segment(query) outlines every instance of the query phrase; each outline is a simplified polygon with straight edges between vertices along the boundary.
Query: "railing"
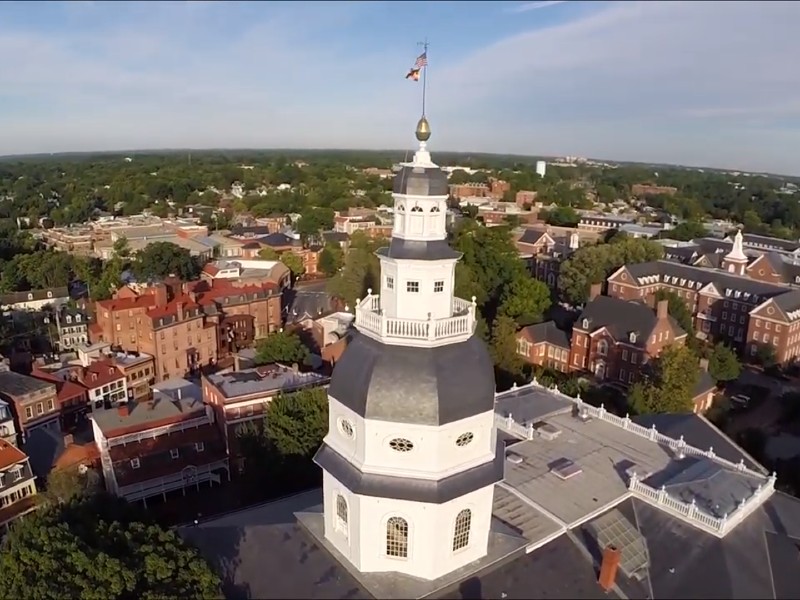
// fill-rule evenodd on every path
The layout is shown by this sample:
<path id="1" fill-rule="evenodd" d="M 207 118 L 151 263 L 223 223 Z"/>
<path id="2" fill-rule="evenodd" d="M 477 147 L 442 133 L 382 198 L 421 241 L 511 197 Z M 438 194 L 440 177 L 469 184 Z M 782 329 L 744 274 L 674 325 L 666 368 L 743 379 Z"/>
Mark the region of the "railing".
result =
<path id="1" fill-rule="evenodd" d="M 664 486 L 657 490 L 643 483 L 635 472 L 631 475 L 627 488 L 638 497 L 674 515 L 682 517 L 692 524 L 721 537 L 739 523 L 773 494 L 776 481 L 775 472 L 768 476 L 763 472 L 747 467 L 742 458 L 737 464 L 716 455 L 712 447 L 704 451 L 686 443 L 682 435 L 677 439 L 659 433 L 654 425 L 648 428 L 635 423 L 627 415 L 623 418 L 608 412 L 603 405 L 596 407 L 583 402 L 580 396 L 573 398 L 562 393 L 555 386 L 549 390 L 572 403 L 582 417 L 604 421 L 661 445 L 668 446 L 677 456 L 695 456 L 707 458 L 727 468 L 754 478 L 760 482 L 752 494 L 747 498 L 741 501 L 734 511 L 721 517 L 715 517 L 704 512 L 696 506 L 695 502 L 686 503 L 671 497 Z M 495 423 L 498 428 L 522 439 L 533 440 L 536 434 L 532 423 L 523 424 L 514 420 L 513 415 L 502 415 L 495 413 Z M 505 393 L 517 393 L 526 387 L 545 388 L 534 379 L 530 384 L 522 387 L 515 386 L 508 392 L 497 394 L 496 398 L 502 398 Z"/>
<path id="2" fill-rule="evenodd" d="M 471 302 L 458 298 L 453 298 L 453 316 L 439 319 L 411 319 L 391 318 L 382 314 L 379 297 L 369 290 L 366 298 L 357 302 L 355 310 L 355 326 L 365 334 L 388 343 L 404 344 L 413 341 L 452 343 L 461 339 L 465 340 L 472 335 L 475 325 L 476 304 L 474 298 Z"/>
<path id="3" fill-rule="evenodd" d="M 229 471 L 228 459 L 218 461 L 195 467 L 187 467 L 174 474 L 120 487 L 117 494 L 129 501 L 140 500 L 157 495 L 166 493 L 208 481 L 221 484 L 221 477 L 213 471 L 223 470 Z"/>

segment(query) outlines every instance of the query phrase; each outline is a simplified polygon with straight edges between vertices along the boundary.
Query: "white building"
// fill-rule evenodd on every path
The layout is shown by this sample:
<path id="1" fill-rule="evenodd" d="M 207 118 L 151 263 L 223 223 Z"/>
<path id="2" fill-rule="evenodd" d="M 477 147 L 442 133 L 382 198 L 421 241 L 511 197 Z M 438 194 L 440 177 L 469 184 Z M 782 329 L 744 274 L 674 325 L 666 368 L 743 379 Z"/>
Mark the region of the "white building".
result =
<path id="1" fill-rule="evenodd" d="M 545 176 L 546 170 L 546 162 L 544 161 L 537 161 L 536 164 L 536 173 L 542 178 L 546 177 Z"/>
<path id="2" fill-rule="evenodd" d="M 445 225 L 448 193 L 447 175 L 433 162 L 425 146 L 429 133 L 424 117 L 416 129 L 420 146 L 411 163 L 402 164 L 394 179 L 393 196 L 396 216 L 390 246 L 377 251 L 381 266 L 380 295 L 370 294 L 356 306 L 355 335 L 338 362 L 329 389 L 329 431 L 315 459 L 323 470 L 324 536 L 360 573 L 395 572 L 432 581 L 487 555 L 494 484 L 503 478 L 502 462 L 496 462 L 496 432 L 494 422 L 494 377 L 492 363 L 484 343 L 475 335 L 475 302 L 453 297 L 455 265 L 461 256 L 447 245 Z"/>

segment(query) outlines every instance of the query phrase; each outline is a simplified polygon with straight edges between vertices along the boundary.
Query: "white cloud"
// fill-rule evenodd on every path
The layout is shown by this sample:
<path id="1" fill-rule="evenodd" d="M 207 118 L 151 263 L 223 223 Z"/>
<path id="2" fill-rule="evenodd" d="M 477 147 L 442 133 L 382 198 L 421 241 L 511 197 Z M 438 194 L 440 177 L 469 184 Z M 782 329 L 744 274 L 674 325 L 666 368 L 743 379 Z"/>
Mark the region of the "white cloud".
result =
<path id="1" fill-rule="evenodd" d="M 519 4 L 511 8 L 511 12 L 519 13 L 542 9 L 565 3 L 568 0 L 540 0 L 542 1 L 524 2 Z"/>

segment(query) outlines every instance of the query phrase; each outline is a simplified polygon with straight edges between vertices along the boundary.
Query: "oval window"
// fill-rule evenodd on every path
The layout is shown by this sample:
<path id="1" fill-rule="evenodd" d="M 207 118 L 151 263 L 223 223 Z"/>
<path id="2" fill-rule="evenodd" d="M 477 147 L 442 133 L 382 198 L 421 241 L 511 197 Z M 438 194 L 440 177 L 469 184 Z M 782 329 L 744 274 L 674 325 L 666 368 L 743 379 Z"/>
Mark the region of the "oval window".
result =
<path id="1" fill-rule="evenodd" d="M 456 443 L 457 446 L 462 447 L 466 446 L 472 442 L 474 438 L 474 434 L 471 432 L 467 432 L 462 434 L 457 438 Z"/>
<path id="2" fill-rule="evenodd" d="M 404 438 L 393 438 L 389 443 L 390 448 L 395 451 L 400 452 L 408 452 L 412 450 L 414 446 L 412 442 Z"/>

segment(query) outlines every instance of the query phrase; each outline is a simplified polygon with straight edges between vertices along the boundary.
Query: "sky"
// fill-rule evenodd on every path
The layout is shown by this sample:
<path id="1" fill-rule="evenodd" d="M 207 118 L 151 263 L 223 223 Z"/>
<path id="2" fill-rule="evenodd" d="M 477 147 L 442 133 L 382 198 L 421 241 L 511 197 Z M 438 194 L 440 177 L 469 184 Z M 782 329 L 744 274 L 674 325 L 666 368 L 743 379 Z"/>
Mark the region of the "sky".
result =
<path id="1" fill-rule="evenodd" d="M 693 165 L 800 175 L 800 35 L 800 2 L 595 2 L 567 1 L 449 2 L 108 2 L 75 0 L 68 2 L 0 2 L 0 155 L 48 152 L 183 148 L 414 148 L 413 131 L 420 114 L 422 83 L 404 79 L 426 37 L 430 41 L 426 110 L 432 129 L 430 151 L 494 152 L 544 156 L 573 156 Z"/>

